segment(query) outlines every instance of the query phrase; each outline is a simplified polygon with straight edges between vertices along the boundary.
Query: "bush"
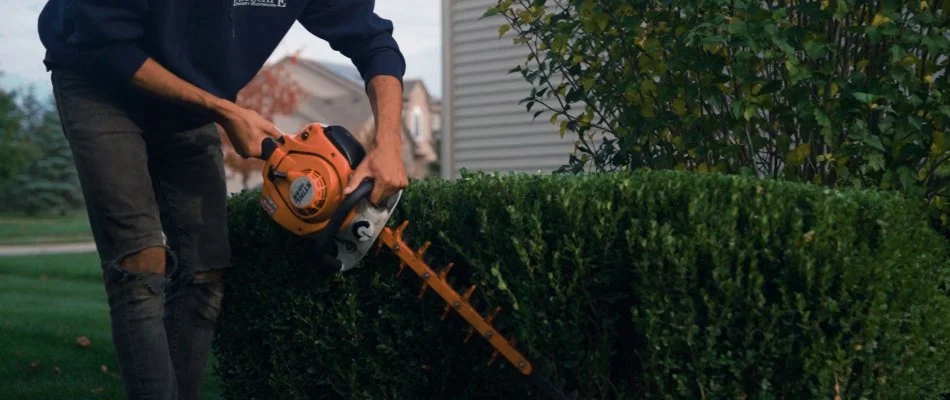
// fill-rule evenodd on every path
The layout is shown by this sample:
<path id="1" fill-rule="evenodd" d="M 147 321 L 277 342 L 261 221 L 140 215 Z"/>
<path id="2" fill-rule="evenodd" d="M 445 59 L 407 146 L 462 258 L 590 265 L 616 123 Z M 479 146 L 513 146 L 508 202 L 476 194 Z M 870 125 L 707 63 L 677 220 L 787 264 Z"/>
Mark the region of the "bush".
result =
<path id="1" fill-rule="evenodd" d="M 898 190 L 931 203 L 934 220 L 950 233 L 950 143 L 945 137 L 950 125 L 950 35 L 950 1 L 876 1 L 856 0 L 786 1 L 708 0 L 657 1 L 649 0 L 564 0 L 555 3 L 531 0 L 499 0 L 486 14 L 499 16 L 500 33 L 513 32 L 513 41 L 524 44 L 530 57 L 521 65 L 511 65 L 532 86 L 522 103 L 537 117 L 545 113 L 580 142 L 566 170 L 611 170 L 621 166 L 751 174 L 836 187 L 868 187 Z"/>
<path id="2" fill-rule="evenodd" d="M 496 325 L 558 386 L 582 399 L 635 398 L 864 398 L 936 398 L 950 388 L 950 299 L 943 290 L 949 265 L 946 243 L 906 201 L 893 194 L 864 191 L 837 192 L 797 184 L 725 176 L 658 171 L 651 172 L 540 176 L 467 174 L 461 181 L 418 181 L 409 187 L 392 223 L 410 220 L 406 241 L 415 248 L 428 238 L 433 268 L 455 261 L 451 278 L 457 291 L 477 283 L 477 309 L 503 308 Z M 246 191 L 231 198 L 231 230 L 235 267 L 226 280 L 228 293 L 215 346 L 226 398 L 417 399 L 540 398 L 501 357 L 489 368 L 485 366 L 492 348 L 478 336 L 463 345 L 467 327 L 457 314 L 438 320 L 443 304 L 434 292 L 416 301 L 420 281 L 408 270 L 398 279 L 395 259 L 386 253 L 368 258 L 366 267 L 344 274 L 320 274 L 307 243 L 276 226 L 260 209 L 257 191 Z"/>

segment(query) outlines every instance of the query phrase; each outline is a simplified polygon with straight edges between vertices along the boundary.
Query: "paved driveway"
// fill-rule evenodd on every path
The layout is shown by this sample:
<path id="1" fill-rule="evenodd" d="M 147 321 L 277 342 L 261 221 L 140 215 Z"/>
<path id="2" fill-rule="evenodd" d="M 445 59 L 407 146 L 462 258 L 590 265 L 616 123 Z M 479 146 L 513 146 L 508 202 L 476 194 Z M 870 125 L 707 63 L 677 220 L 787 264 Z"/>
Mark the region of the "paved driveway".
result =
<path id="1" fill-rule="evenodd" d="M 22 245 L 0 246 L 0 256 L 38 255 L 43 254 L 72 253 L 92 252 L 96 250 L 95 244 L 91 242 L 86 243 L 55 244 L 43 245 Z"/>

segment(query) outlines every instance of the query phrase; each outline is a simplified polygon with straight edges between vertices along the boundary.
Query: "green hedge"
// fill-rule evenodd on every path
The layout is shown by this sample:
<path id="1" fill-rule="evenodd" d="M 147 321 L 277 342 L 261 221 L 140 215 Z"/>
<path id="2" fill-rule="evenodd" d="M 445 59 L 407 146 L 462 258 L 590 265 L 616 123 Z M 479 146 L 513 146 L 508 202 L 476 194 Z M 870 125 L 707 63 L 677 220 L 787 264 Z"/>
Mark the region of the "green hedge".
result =
<path id="1" fill-rule="evenodd" d="M 947 243 L 930 228 L 918 208 L 892 194 L 861 191 L 829 191 L 815 187 L 726 176 L 653 171 L 575 176 L 469 175 L 458 181 L 416 181 L 407 192 L 392 224 L 410 219 L 406 240 L 415 248 L 428 238 L 434 268 L 453 260 L 452 285 L 460 292 L 470 283 L 478 284 L 476 307 L 482 310 L 503 306 L 497 324 L 557 386 L 584 399 L 635 398 L 788 398 L 935 398 L 950 391 L 950 303 L 946 290 L 948 263 Z M 419 280 L 408 269 L 396 279 L 397 265 L 389 254 L 369 258 L 367 267 L 344 275 L 318 273 L 305 242 L 281 230 L 260 209 L 257 192 L 248 191 L 231 198 L 231 231 L 235 260 L 216 344 L 219 372 L 228 399 L 455 399 L 540 398 L 501 357 L 488 368 L 491 347 L 477 335 L 465 345 L 466 324 L 455 314 L 440 322 L 442 302 L 433 291 L 417 302 Z"/>

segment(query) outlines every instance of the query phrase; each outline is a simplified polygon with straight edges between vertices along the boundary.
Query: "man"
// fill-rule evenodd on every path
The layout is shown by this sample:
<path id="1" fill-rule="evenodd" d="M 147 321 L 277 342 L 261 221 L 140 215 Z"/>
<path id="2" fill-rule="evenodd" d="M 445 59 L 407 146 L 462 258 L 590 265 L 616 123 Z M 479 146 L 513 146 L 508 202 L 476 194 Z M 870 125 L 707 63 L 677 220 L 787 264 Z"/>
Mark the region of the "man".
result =
<path id="1" fill-rule="evenodd" d="M 222 297 L 221 272 L 229 266 L 225 185 L 220 140 L 213 123 L 222 125 L 240 156 L 259 157 L 262 139 L 282 134 L 271 122 L 233 103 L 237 93 L 259 70 L 295 21 L 351 59 L 364 79 L 376 121 L 375 144 L 355 173 L 348 193 L 364 176 L 375 180 L 371 201 L 376 203 L 408 184 L 401 158 L 402 78 L 406 63 L 392 35 L 392 23 L 375 15 L 373 0 L 49 0 L 39 18 L 39 35 L 47 51 L 44 62 L 50 72 L 62 125 L 73 152 L 103 270 L 118 361 L 129 399 L 198 399 Z"/>

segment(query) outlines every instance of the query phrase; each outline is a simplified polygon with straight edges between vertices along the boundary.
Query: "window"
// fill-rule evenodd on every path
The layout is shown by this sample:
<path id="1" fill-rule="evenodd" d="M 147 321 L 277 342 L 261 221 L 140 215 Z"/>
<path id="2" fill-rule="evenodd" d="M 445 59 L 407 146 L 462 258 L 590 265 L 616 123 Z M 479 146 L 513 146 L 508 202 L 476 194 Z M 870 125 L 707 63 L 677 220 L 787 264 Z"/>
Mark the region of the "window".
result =
<path id="1" fill-rule="evenodd" d="M 412 117 L 410 127 L 413 140 L 417 141 L 421 141 L 423 138 L 423 115 L 421 107 L 415 106 L 412 111 Z"/>

